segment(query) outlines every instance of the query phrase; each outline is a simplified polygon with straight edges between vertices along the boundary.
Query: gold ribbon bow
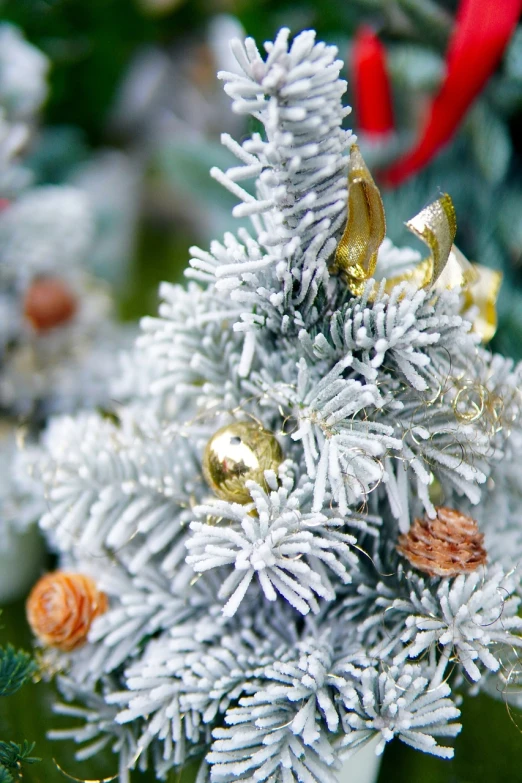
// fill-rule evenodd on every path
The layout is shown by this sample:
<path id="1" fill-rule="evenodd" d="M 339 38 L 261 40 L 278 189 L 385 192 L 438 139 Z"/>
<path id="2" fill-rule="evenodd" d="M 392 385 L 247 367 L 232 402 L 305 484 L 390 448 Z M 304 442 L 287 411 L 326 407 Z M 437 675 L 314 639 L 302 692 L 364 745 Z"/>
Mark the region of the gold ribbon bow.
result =
<path id="1" fill-rule="evenodd" d="M 478 264 L 471 264 L 453 243 L 456 232 L 456 216 L 452 200 L 448 194 L 443 194 L 440 198 L 430 204 L 404 225 L 428 246 L 430 255 L 414 267 L 399 275 L 386 281 L 385 288 L 389 293 L 398 283 L 406 282 L 435 291 L 460 287 L 462 292 L 462 313 L 473 307 L 476 311 L 472 318 L 473 328 L 486 343 L 493 337 L 497 326 L 496 303 L 502 278 L 501 273 Z M 386 226 L 384 207 L 380 193 L 364 161 L 357 145 L 353 145 L 350 154 L 348 174 L 348 216 L 345 230 L 337 248 L 332 271 L 343 275 L 352 294 L 358 297 L 363 293 L 366 283 L 373 276 L 377 263 L 378 250 L 385 236 Z"/>

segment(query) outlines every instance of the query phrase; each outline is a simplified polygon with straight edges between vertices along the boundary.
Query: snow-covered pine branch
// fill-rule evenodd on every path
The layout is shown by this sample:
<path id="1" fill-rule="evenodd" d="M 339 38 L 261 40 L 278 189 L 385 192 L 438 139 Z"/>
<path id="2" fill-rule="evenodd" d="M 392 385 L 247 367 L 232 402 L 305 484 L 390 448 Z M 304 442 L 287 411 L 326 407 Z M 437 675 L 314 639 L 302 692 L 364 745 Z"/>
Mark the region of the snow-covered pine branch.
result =
<path id="1" fill-rule="evenodd" d="M 344 583 L 350 581 L 350 568 L 357 567 L 357 559 L 350 548 L 357 542 L 353 536 L 342 532 L 343 520 L 330 514 L 311 510 L 312 487 L 309 482 L 294 490 L 294 478 L 290 472 L 278 477 L 265 473 L 269 491 L 265 491 L 253 482 L 248 486 L 253 502 L 252 506 L 217 501 L 194 509 L 196 515 L 208 519 L 209 523 L 193 522 L 191 526 L 194 533 L 187 543 L 189 554 L 187 561 L 200 574 L 213 568 L 234 567 L 221 586 L 218 597 L 227 600 L 223 611 L 228 617 L 235 614 L 254 577 L 258 580 L 265 598 L 274 602 L 279 594 L 302 614 L 319 610 L 316 596 L 330 601 L 335 598 L 335 591 L 328 575 L 329 570 Z"/>
<path id="2" fill-rule="evenodd" d="M 341 100 L 347 84 L 338 78 L 342 62 L 336 59 L 337 48 L 316 42 L 313 31 L 304 31 L 289 44 L 289 30 L 281 30 L 275 41 L 267 45 L 268 56 L 264 61 L 251 38 L 232 45 L 243 74 L 221 73 L 227 93 L 233 98 L 233 110 L 242 114 L 250 114 L 264 125 L 265 137 L 257 133 L 240 145 L 227 135 L 222 136 L 223 143 L 239 158 L 241 165 L 223 172 L 215 168 L 210 173 L 241 200 L 233 214 L 252 217 L 256 239 L 251 238 L 246 231 L 239 232 L 239 241 L 227 235 L 224 244 L 214 243 L 209 254 L 194 248 L 191 277 L 214 279 L 218 289 L 229 292 L 232 299 L 251 309 L 256 303 L 259 315 L 253 322 L 244 314 L 235 328 L 244 331 L 256 330 L 265 325 L 275 332 L 294 332 L 294 321 L 306 323 L 317 320 L 316 297 L 328 284 L 328 261 L 336 246 L 336 238 L 345 220 L 347 151 L 354 140 L 353 135 L 340 127 L 350 108 L 343 108 Z M 255 177 L 257 194 L 253 195 L 237 183 Z"/>
<path id="3" fill-rule="evenodd" d="M 346 737 L 341 739 L 340 746 L 356 749 L 377 733 L 381 734 L 377 752 L 382 753 L 386 744 L 395 737 L 414 748 L 444 758 L 452 758 L 453 748 L 438 745 L 437 737 L 454 737 L 461 731 L 461 724 L 453 722 L 461 713 L 450 698 L 451 690 L 447 683 L 433 682 L 425 668 L 418 664 L 407 664 L 403 666 L 393 665 L 382 670 L 369 666 L 353 679 L 352 684 L 343 690 L 343 699 L 346 712 L 342 719 Z"/>

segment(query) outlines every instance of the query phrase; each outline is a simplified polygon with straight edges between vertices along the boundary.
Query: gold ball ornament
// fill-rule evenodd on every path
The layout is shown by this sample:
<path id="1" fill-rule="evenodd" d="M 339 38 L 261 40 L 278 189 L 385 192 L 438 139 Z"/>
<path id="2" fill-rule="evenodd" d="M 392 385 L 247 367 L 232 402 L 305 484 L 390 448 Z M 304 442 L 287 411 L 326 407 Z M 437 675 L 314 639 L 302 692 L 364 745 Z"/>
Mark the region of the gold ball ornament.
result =
<path id="1" fill-rule="evenodd" d="M 251 501 L 251 496 L 245 485 L 247 481 L 252 480 L 266 488 L 264 470 L 277 471 L 283 460 L 283 453 L 281 447 L 274 434 L 254 422 L 242 421 L 224 426 L 212 436 L 206 447 L 203 459 L 203 470 L 206 481 L 217 496 L 228 501 L 245 504 Z"/>

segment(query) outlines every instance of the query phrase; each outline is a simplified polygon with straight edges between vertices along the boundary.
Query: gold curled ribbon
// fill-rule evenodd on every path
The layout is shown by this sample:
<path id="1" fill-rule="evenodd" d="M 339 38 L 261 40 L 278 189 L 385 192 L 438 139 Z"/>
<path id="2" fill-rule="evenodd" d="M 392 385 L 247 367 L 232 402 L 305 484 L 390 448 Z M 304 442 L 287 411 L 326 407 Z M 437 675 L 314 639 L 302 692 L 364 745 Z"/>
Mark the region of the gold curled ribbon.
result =
<path id="1" fill-rule="evenodd" d="M 463 312 L 474 306 L 478 311 L 472 321 L 473 331 L 479 334 L 484 343 L 489 342 L 495 334 L 497 327 L 497 317 L 496 304 L 502 280 L 502 272 L 475 263 L 471 265 L 475 274 L 474 278 L 468 285 L 463 288 Z"/>
<path id="2" fill-rule="evenodd" d="M 447 260 L 438 278 L 433 283 L 433 272 L 434 264 L 432 256 L 424 259 L 415 266 L 396 276 L 385 280 L 385 292 L 390 293 L 397 284 L 407 282 L 415 285 L 419 288 L 430 288 L 435 291 L 448 290 L 458 286 L 462 288 L 475 280 L 476 274 L 472 265 L 454 244 L 450 250 Z"/>
<path id="3" fill-rule="evenodd" d="M 489 342 L 496 332 L 497 322 L 496 303 L 502 280 L 502 273 L 479 264 L 469 262 L 461 251 L 453 244 L 446 265 L 432 288 L 433 291 L 448 290 L 458 287 L 461 289 L 462 301 L 461 313 L 465 314 L 473 307 L 476 312 L 471 316 L 472 328 L 481 338 L 484 343 Z"/>
<path id="4" fill-rule="evenodd" d="M 473 264 L 469 262 L 461 251 L 454 245 L 452 245 L 446 264 L 438 278 L 432 285 L 432 289 L 437 291 L 446 290 L 450 290 L 456 287 L 464 288 L 473 283 L 476 278 L 476 272 Z"/>
<path id="5" fill-rule="evenodd" d="M 470 263 L 454 244 L 457 226 L 455 210 L 451 197 L 445 194 L 430 204 L 404 225 L 428 246 L 431 254 L 415 266 L 392 278 L 385 280 L 384 287 L 388 293 L 400 283 L 407 282 L 419 288 L 430 288 L 434 293 L 459 287 L 462 293 L 462 313 L 475 307 L 476 313 L 472 318 L 473 330 L 479 334 L 483 342 L 488 342 L 494 335 L 497 325 L 496 303 L 502 279 L 501 273 L 478 264 Z M 386 226 L 384 207 L 380 193 L 366 165 L 357 145 L 353 145 L 350 152 L 348 175 L 348 216 L 344 232 L 337 248 L 332 271 L 343 275 L 352 294 L 356 296 L 362 295 L 367 281 L 373 276 L 377 263 L 378 250 L 385 236 Z"/>
<path id="6" fill-rule="evenodd" d="M 431 252 L 432 267 L 430 284 L 434 285 L 444 271 L 452 249 L 457 227 L 455 210 L 449 194 L 444 194 L 440 198 L 430 204 L 405 224 L 407 228 L 426 244 Z"/>
<path id="7" fill-rule="evenodd" d="M 431 287 L 434 293 L 459 287 L 462 293 L 462 304 L 461 313 L 466 314 L 472 307 L 476 311 L 471 318 L 473 331 L 479 334 L 483 343 L 489 342 L 495 334 L 497 326 L 496 304 L 502 280 L 502 273 L 479 264 L 469 262 L 458 248 L 453 245 L 444 268 L 434 284 L 431 283 L 433 264 L 431 257 L 425 259 L 414 267 L 395 277 L 387 279 L 385 283 L 385 289 L 388 294 L 400 283 L 407 282 L 419 288 Z"/>
<path id="8" fill-rule="evenodd" d="M 355 296 L 361 295 L 367 281 L 372 277 L 376 267 L 378 250 L 385 236 L 386 228 L 384 208 L 380 193 L 366 165 L 357 145 L 353 145 L 350 152 L 348 175 L 348 216 L 344 232 L 337 248 L 333 271 L 342 273 L 350 290 Z"/>
<path id="9" fill-rule="evenodd" d="M 412 267 L 406 270 L 399 275 L 384 280 L 384 289 L 386 293 L 390 293 L 396 285 L 406 282 L 419 288 L 424 288 L 429 286 L 432 278 L 433 264 L 430 256 Z"/>

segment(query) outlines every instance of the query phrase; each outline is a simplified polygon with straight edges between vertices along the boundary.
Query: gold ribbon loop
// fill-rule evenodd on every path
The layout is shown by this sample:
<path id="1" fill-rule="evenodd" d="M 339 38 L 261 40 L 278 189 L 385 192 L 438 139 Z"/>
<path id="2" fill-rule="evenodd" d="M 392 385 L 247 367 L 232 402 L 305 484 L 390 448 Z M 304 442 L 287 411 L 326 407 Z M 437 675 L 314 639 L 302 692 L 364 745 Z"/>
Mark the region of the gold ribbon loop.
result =
<path id="1" fill-rule="evenodd" d="M 473 329 L 486 343 L 493 337 L 497 325 L 496 302 L 502 278 L 500 272 L 469 262 L 453 243 L 456 232 L 456 216 L 452 200 L 448 194 L 444 194 L 438 199 L 429 205 L 404 225 L 428 246 L 430 255 L 415 266 L 384 282 L 386 292 L 391 292 L 396 285 L 407 282 L 419 288 L 427 288 L 436 293 L 446 289 L 460 288 L 462 305 L 461 312 L 465 315 L 473 306 L 476 314 L 472 317 Z M 377 262 L 378 250 L 385 236 L 386 227 L 384 207 L 379 191 L 366 165 L 357 145 L 353 145 L 350 152 L 348 171 L 348 215 L 345 229 L 337 249 L 332 271 L 343 275 L 353 296 L 361 296 L 367 281 L 373 276 Z"/>
<path id="2" fill-rule="evenodd" d="M 445 268 L 451 252 L 456 233 L 456 215 L 452 200 L 448 194 L 444 194 L 441 198 L 429 205 L 405 224 L 407 228 L 425 243 L 431 251 L 432 265 L 432 271 L 430 283 L 433 285 L 438 279 Z"/>
<path id="3" fill-rule="evenodd" d="M 458 286 L 463 289 L 472 283 L 476 277 L 476 273 L 474 269 L 474 265 L 468 261 L 462 252 L 454 245 L 451 248 L 447 261 L 441 273 L 435 281 L 430 284 L 433 291 L 450 290 Z"/>
<path id="4" fill-rule="evenodd" d="M 469 262 L 461 251 L 453 244 L 447 263 L 436 283 L 431 287 L 433 291 L 450 290 L 457 287 L 461 289 L 462 303 L 461 311 L 464 316 L 473 307 L 475 312 L 470 319 L 473 331 L 479 334 L 484 343 L 489 342 L 495 334 L 497 323 L 496 303 L 502 279 L 501 273 L 476 263 Z"/>
<path id="5" fill-rule="evenodd" d="M 430 283 L 432 279 L 433 261 L 431 257 L 425 259 L 410 269 L 395 277 L 387 279 L 385 285 L 386 292 L 390 293 L 398 284 L 406 282 L 420 288 L 430 288 L 435 292 L 460 288 L 462 297 L 461 313 L 465 316 L 472 307 L 476 310 L 471 320 L 473 331 L 479 335 L 484 343 L 489 342 L 495 334 L 497 326 L 496 303 L 502 279 L 502 273 L 479 264 L 469 262 L 458 248 L 453 245 L 443 270 L 434 284 Z"/>
<path id="6" fill-rule="evenodd" d="M 502 272 L 475 263 L 471 265 L 474 273 L 474 279 L 463 288 L 463 314 L 473 306 L 478 310 L 472 321 L 473 329 L 481 338 L 484 343 L 489 342 L 495 334 L 497 327 L 497 315 L 496 304 L 502 280 Z"/>
<path id="7" fill-rule="evenodd" d="M 384 208 L 380 193 L 366 165 L 357 145 L 353 145 L 350 152 L 348 176 L 348 218 L 342 238 L 337 248 L 333 270 L 343 274 L 352 293 L 357 296 L 362 294 L 366 281 L 372 277 L 377 263 L 377 252 L 385 236 L 386 226 Z"/>

